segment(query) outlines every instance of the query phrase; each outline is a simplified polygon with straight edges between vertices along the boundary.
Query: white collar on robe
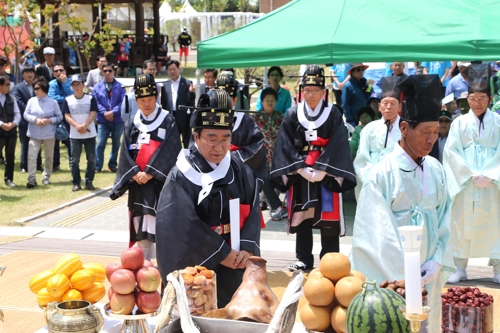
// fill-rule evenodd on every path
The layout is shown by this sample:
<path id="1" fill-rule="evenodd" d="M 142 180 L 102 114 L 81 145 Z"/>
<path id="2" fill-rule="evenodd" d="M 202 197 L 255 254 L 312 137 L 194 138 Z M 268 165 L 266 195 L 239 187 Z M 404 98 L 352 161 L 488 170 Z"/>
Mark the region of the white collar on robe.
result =
<path id="1" fill-rule="evenodd" d="M 413 170 L 414 174 L 421 180 L 422 184 L 423 191 L 423 195 L 427 195 L 427 183 L 424 174 L 428 170 L 428 166 L 427 162 L 424 156 L 424 159 L 421 164 L 423 167 L 423 169 L 418 166 L 417 164 L 400 145 L 398 142 L 391 153 L 396 159 L 401 159 L 406 162 L 407 165 L 409 165 L 409 170 L 405 170 L 408 171 Z M 406 173 L 411 174 L 411 171 Z M 403 140 L 403 138 L 400 139 Z"/>
<path id="2" fill-rule="evenodd" d="M 232 132 L 235 132 L 239 127 L 241 123 L 244 116 L 244 113 L 242 112 L 235 112 L 233 117 L 236 117 L 236 121 L 233 127 Z"/>
<path id="3" fill-rule="evenodd" d="M 298 105 L 297 110 L 297 114 L 298 120 L 304 128 L 309 130 L 313 130 L 318 128 L 323 125 L 328 118 L 330 114 L 332 107 L 330 103 L 324 108 L 323 112 L 319 118 L 314 121 L 309 121 L 306 117 L 304 111 L 305 109 L 310 117 L 314 117 L 318 115 L 323 105 L 323 101 L 320 101 L 313 111 L 305 101 L 301 101 Z"/>
<path id="4" fill-rule="evenodd" d="M 225 177 L 230 167 L 231 159 L 230 151 L 228 151 L 226 155 L 220 163 L 214 167 L 214 164 L 207 161 L 214 169 L 214 170 L 208 173 L 201 173 L 193 168 L 186 158 L 190 153 L 190 149 L 182 149 L 177 158 L 176 165 L 186 178 L 194 184 L 202 187 L 198 197 L 198 204 L 206 197 L 207 197 L 211 190 L 214 182 Z"/>
<path id="5" fill-rule="evenodd" d="M 142 132 L 140 133 L 146 133 L 151 132 L 157 129 L 161 125 L 165 118 L 168 114 L 168 111 L 162 109 L 157 103 L 156 106 L 155 111 L 148 116 L 145 116 L 139 108 L 139 112 L 136 113 L 133 122 L 136 127 Z M 141 114 L 145 120 L 154 120 L 158 112 L 161 112 L 157 119 L 152 123 L 147 125 L 147 124 L 142 123 L 141 118 Z"/>
<path id="6" fill-rule="evenodd" d="M 476 125 L 476 129 L 478 129 L 479 133 L 478 137 L 481 137 L 482 132 L 484 132 L 479 129 L 480 124 L 480 120 L 472 110 L 471 110 L 465 115 L 470 115 L 471 119 L 472 119 L 475 121 Z M 491 121 L 492 113 L 488 107 L 486 111 L 485 110 L 485 115 L 483 119 L 483 124 L 486 128 L 488 126 L 490 121 Z"/>

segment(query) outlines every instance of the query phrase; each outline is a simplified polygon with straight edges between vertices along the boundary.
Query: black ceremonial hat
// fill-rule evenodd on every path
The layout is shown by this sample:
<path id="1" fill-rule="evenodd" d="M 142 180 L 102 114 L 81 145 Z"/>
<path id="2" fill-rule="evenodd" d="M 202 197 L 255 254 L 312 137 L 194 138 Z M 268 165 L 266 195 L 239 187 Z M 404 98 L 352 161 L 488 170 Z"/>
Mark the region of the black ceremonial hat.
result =
<path id="1" fill-rule="evenodd" d="M 325 87 L 325 82 L 324 69 L 316 65 L 309 65 L 304 73 L 302 77 L 302 83 L 301 81 L 302 86 L 317 86 L 323 88 Z"/>
<path id="2" fill-rule="evenodd" d="M 150 74 L 144 74 L 144 73 L 136 76 L 135 80 L 134 87 L 135 98 L 140 98 L 152 96 L 158 96 L 157 86 L 154 77 Z"/>
<path id="3" fill-rule="evenodd" d="M 486 93 L 490 97 L 491 93 L 489 82 L 489 77 L 490 71 L 489 64 L 472 64 L 468 70 L 468 93 L 471 94 L 477 92 Z"/>
<path id="4" fill-rule="evenodd" d="M 234 123 L 234 112 L 232 109 L 232 99 L 226 91 L 221 89 L 214 89 L 205 94 L 201 95 L 198 102 L 198 106 L 195 115 L 194 128 L 199 129 L 209 128 L 214 129 L 227 129 L 232 130 Z"/>
<path id="5" fill-rule="evenodd" d="M 442 95 L 440 78 L 436 75 L 412 75 L 399 82 L 398 86 L 403 94 L 402 114 L 401 115 L 402 120 L 409 122 L 416 123 L 432 121 L 438 121 L 440 116 L 441 108 Z"/>
<path id="6" fill-rule="evenodd" d="M 237 93 L 238 82 L 234 79 L 233 74 L 232 76 L 230 72 L 223 72 L 225 73 L 221 73 L 215 82 L 215 88 L 218 89 L 222 89 L 229 93 L 230 97 L 236 97 Z"/>
<path id="7" fill-rule="evenodd" d="M 380 81 L 376 84 L 382 89 L 382 94 L 381 99 L 385 98 L 386 97 L 391 97 L 396 98 L 399 102 L 400 98 L 400 90 L 397 84 L 401 81 L 401 77 L 397 76 L 390 76 L 388 77 L 382 77 Z"/>

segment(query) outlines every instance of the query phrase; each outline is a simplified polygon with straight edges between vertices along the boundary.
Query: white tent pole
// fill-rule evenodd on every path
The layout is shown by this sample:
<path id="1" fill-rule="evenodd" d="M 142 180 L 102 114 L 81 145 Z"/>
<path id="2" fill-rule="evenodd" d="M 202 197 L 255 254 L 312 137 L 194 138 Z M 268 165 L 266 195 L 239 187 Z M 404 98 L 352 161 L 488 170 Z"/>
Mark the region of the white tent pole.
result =
<path id="1" fill-rule="evenodd" d="M 264 68 L 264 73 L 263 88 L 267 87 L 268 85 L 268 68 L 266 65 Z"/>

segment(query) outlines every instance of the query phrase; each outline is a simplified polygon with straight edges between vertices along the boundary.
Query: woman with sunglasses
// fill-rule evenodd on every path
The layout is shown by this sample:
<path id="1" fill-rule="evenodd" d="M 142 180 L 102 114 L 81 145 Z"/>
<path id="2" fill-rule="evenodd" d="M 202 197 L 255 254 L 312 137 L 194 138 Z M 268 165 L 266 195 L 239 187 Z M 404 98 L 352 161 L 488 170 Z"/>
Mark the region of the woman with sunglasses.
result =
<path id="1" fill-rule="evenodd" d="M 350 123 L 354 127 L 358 125 L 357 113 L 360 108 L 366 105 L 371 92 L 371 87 L 368 83 L 366 78 L 364 78 L 364 72 L 369 66 L 365 65 L 362 63 L 352 63 L 350 70 L 346 73 L 351 76 L 350 80 L 345 84 L 342 90 L 342 101 L 341 105 L 344 111 L 346 122 Z"/>
<path id="2" fill-rule="evenodd" d="M 33 85 L 34 92 L 36 96 L 29 99 L 25 110 L 24 117 L 28 124 L 27 136 L 30 137 L 28 153 L 28 179 L 27 188 L 33 188 L 37 186 L 36 177 L 36 162 L 38 153 L 43 143 L 45 152 L 45 165 L 42 177 L 42 183 L 46 185 L 50 184 L 50 177 L 52 173 L 56 126 L 62 119 L 62 114 L 57 101 L 48 96 L 49 85 L 44 77 L 39 77 L 34 80 Z"/>

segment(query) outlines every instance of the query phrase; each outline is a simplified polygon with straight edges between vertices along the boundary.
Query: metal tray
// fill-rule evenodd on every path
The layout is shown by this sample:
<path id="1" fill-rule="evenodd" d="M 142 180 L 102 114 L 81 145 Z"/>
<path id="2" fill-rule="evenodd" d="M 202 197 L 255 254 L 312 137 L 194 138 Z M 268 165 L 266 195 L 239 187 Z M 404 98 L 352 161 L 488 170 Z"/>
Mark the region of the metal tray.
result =
<path id="1" fill-rule="evenodd" d="M 196 317 L 192 317 L 193 320 L 200 329 L 200 333 L 265 333 L 268 327 L 268 324 L 241 321 Z M 162 329 L 159 333 L 182 333 L 182 331 L 179 319 L 175 319 L 166 327 Z"/>

